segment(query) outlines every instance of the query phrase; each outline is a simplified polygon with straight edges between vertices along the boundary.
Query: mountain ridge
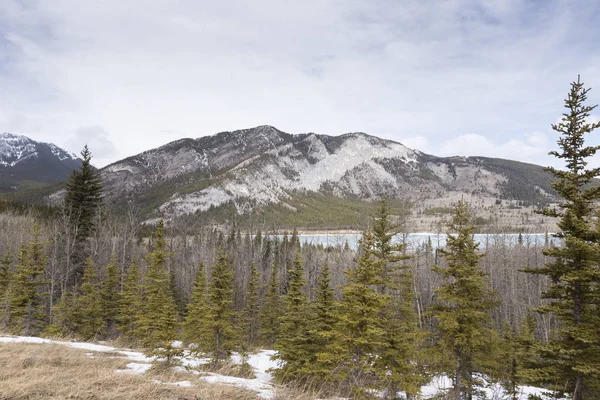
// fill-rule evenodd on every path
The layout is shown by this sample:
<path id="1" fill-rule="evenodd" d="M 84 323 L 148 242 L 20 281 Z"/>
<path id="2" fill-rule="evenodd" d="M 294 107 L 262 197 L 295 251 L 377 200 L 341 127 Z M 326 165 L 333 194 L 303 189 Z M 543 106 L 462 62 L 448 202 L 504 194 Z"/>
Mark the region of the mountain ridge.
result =
<path id="1" fill-rule="evenodd" d="M 333 136 L 312 133 L 290 134 L 268 125 L 253 128 L 223 132 L 194 139 L 180 139 L 111 164 L 100 170 L 105 183 L 105 194 L 109 201 L 131 201 L 141 206 L 149 216 L 177 216 L 201 213 L 232 203 L 238 213 L 244 213 L 248 207 L 263 207 L 284 201 L 300 193 L 314 192 L 337 197 L 371 201 L 382 197 L 417 202 L 429 199 L 439 199 L 440 206 L 461 196 L 497 201 L 501 199 L 530 204 L 553 202 L 552 176 L 537 165 L 487 157 L 438 157 L 408 148 L 400 143 L 359 132 Z"/>
<path id="2" fill-rule="evenodd" d="M 73 170 L 79 167 L 81 161 L 76 155 L 61 148 L 52 143 L 38 142 L 26 136 L 12 133 L 5 132 L 0 134 L 0 192 L 12 192 L 25 189 L 47 186 L 65 181 Z"/>

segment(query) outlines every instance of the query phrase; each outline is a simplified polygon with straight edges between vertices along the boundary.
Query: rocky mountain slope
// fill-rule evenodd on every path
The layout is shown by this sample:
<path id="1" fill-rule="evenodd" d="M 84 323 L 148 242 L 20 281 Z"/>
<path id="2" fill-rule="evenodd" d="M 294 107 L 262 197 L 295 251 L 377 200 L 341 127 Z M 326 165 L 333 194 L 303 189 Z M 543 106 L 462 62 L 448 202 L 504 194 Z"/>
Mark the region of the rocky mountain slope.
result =
<path id="1" fill-rule="evenodd" d="M 50 143 L 37 142 L 25 136 L 8 133 L 1 133 L 0 138 L 0 192 L 8 192 L 26 188 L 38 187 L 64 181 L 68 178 L 72 170 L 79 167 L 80 161 L 77 156 Z"/>
<path id="2" fill-rule="evenodd" d="M 296 197 L 312 193 L 343 199 L 357 199 L 369 201 L 381 197 L 418 202 L 436 200 L 431 206 L 464 197 L 494 201 L 510 200 L 529 205 L 553 200 L 552 177 L 539 166 L 513 161 L 480 157 L 463 157 L 441 158 L 410 149 L 399 143 L 360 133 L 350 133 L 339 136 L 308 134 L 291 135 L 270 126 L 261 126 L 255 128 L 217 134 L 196 139 L 182 139 L 109 165 L 102 170 L 106 198 L 115 201 L 131 200 L 151 215 L 181 215 L 204 212 L 226 206 L 234 206 L 240 214 L 250 207 L 266 207 L 273 204 L 286 204 Z"/>

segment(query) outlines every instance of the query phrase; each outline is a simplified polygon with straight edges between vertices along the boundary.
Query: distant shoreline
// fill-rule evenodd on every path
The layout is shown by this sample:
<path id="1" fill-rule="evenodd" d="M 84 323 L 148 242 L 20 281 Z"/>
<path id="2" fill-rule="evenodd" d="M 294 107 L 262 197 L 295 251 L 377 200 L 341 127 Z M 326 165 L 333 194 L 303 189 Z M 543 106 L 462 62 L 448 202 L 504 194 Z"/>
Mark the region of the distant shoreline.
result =
<path id="1" fill-rule="evenodd" d="M 331 236 L 359 234 L 364 232 L 360 230 L 319 230 L 297 230 L 298 235 L 326 235 Z M 551 235 L 556 232 L 501 232 L 497 233 L 489 232 L 476 232 L 475 235 L 520 235 L 544 235 L 546 234 Z M 441 235 L 446 235 L 446 232 L 408 232 L 405 234 L 412 235 L 432 236 Z M 267 232 L 266 235 L 283 235 L 286 233 L 290 236 L 294 230 L 280 230 L 273 232 Z M 403 232 L 399 232 L 398 234 L 403 234 Z"/>

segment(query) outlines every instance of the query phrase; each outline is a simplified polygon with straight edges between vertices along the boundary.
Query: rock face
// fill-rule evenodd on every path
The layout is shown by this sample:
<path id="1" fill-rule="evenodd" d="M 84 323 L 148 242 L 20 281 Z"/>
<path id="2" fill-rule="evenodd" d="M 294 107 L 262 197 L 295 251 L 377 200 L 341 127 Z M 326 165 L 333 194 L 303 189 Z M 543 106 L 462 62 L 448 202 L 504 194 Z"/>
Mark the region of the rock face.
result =
<path id="1" fill-rule="evenodd" d="M 452 198 L 463 196 L 517 200 L 530 203 L 552 200 L 551 177 L 538 166 L 507 160 L 477 157 L 463 157 L 441 158 L 425 154 L 396 142 L 382 139 L 362 133 L 350 133 L 336 137 L 311 133 L 295 135 L 287 134 L 269 125 L 255 128 L 222 133 L 197 139 L 182 139 L 109 165 L 102 170 L 106 198 L 115 201 L 130 200 L 159 214 L 181 215 L 205 211 L 226 203 L 235 205 L 239 211 L 249 202 L 258 206 L 285 201 L 297 193 L 317 192 L 340 197 L 352 197 L 369 200 L 384 197 L 416 201 L 425 199 Z"/>
<path id="2" fill-rule="evenodd" d="M 60 148 L 52 143 L 37 142 L 25 136 L 8 133 L 1 133 L 0 138 L 0 191 L 14 191 L 24 188 L 51 184 L 65 181 L 73 170 L 79 167 L 81 162 L 76 155 Z"/>

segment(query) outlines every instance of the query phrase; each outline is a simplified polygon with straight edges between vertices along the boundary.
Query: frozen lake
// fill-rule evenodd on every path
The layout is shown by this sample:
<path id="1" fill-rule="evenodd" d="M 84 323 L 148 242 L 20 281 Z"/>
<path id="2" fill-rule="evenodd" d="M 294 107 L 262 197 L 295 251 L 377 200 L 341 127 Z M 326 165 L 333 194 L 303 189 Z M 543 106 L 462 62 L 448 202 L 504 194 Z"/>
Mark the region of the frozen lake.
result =
<path id="1" fill-rule="evenodd" d="M 357 249 L 359 241 L 362 235 L 359 233 L 317 233 L 313 234 L 298 234 L 301 244 L 322 245 L 326 247 L 333 246 L 331 247 L 343 246 L 347 243 L 350 248 Z M 394 242 L 399 243 L 406 242 L 409 250 L 424 246 L 430 241 L 433 248 L 443 248 L 446 244 L 446 234 L 428 233 L 412 233 L 394 236 Z M 516 245 L 519 240 L 519 233 L 509 234 L 475 234 L 473 238 L 480 243 L 480 248 L 483 249 L 489 245 Z M 521 234 L 521 238 L 523 246 L 543 246 L 546 241 L 546 233 L 529 233 L 527 234 Z M 551 243 L 556 243 L 557 239 L 548 233 L 548 241 Z M 271 238 L 275 238 L 282 239 L 284 235 L 270 235 Z"/>

